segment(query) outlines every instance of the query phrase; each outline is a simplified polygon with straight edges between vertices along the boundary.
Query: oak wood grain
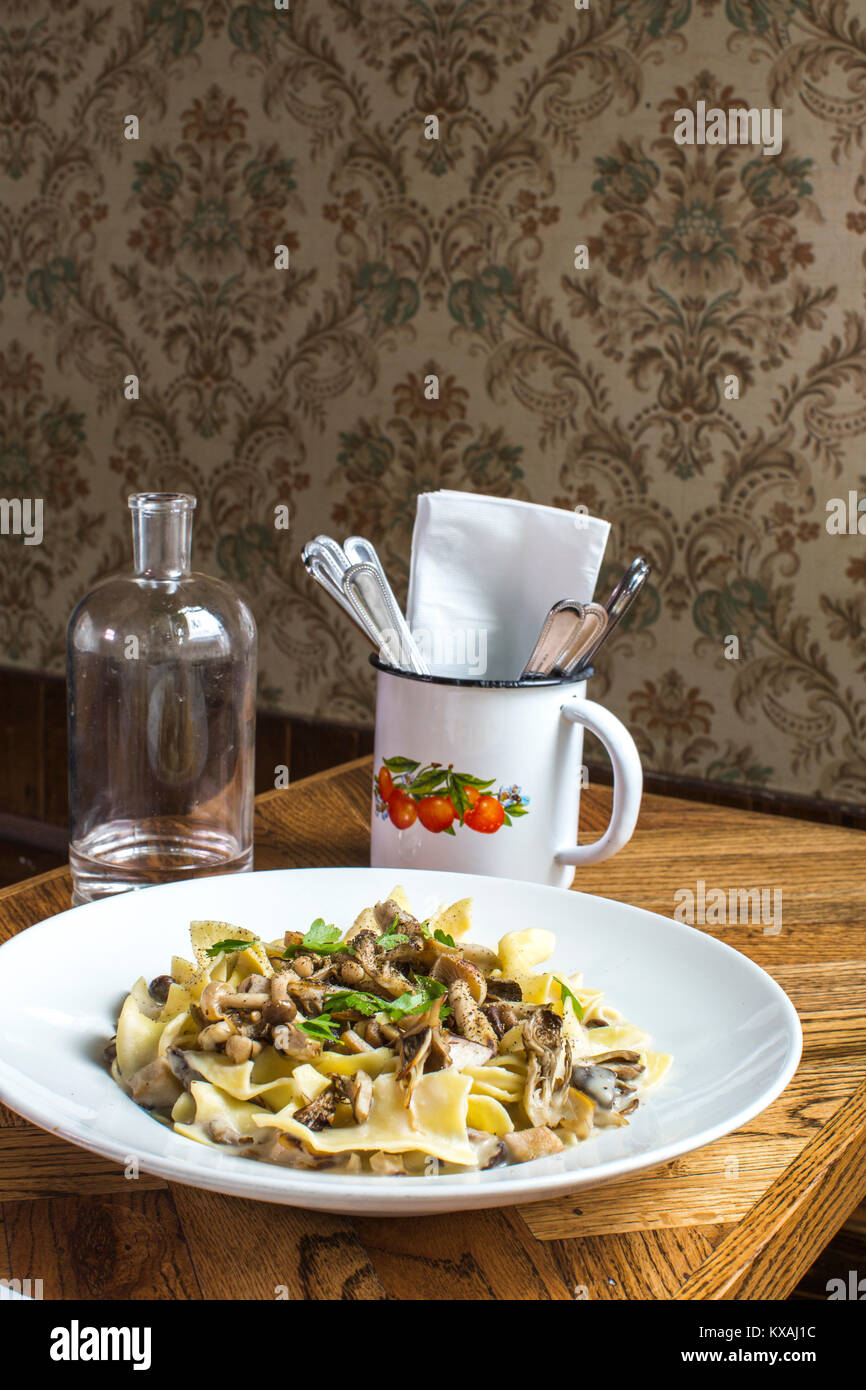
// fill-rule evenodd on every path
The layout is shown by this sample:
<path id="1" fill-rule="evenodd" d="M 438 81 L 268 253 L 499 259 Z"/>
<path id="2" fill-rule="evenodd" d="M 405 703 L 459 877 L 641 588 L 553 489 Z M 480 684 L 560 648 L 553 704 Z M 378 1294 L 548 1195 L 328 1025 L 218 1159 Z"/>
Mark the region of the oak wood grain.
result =
<path id="1" fill-rule="evenodd" d="M 135 1181 L 136 1190 L 154 1190 L 167 1188 L 165 1180 L 141 1172 L 135 1180 L 126 1178 L 122 1167 L 19 1120 L 18 1125 L 0 1129 L 0 1202 L 27 1200 L 68 1193 L 109 1195 L 129 1190 L 131 1181 Z"/>
<path id="2" fill-rule="evenodd" d="M 866 1191 L 866 1081 L 853 1097 L 838 1110 L 776 1180 L 770 1185 L 747 1214 L 683 1284 L 676 1296 L 681 1299 L 774 1298 L 789 1292 L 791 1278 L 797 1281 L 811 1264 L 811 1235 L 838 1229 Z"/>
<path id="3" fill-rule="evenodd" d="M 173 1189 L 175 1206 L 204 1298 L 258 1298 L 266 1300 L 379 1300 L 387 1297 L 369 1255 L 349 1219 L 246 1200 L 177 1185 Z"/>
<path id="4" fill-rule="evenodd" d="M 30 1202 L 4 1204 L 7 1241 L 8 1278 L 42 1278 L 45 1299 L 199 1299 L 201 1295 L 170 1192 L 136 1191 L 113 1197 L 56 1197 Z"/>
<path id="5" fill-rule="evenodd" d="M 777 936 L 749 924 L 707 930 L 761 963 L 788 991 L 803 1021 L 805 1044 L 802 1066 L 782 1097 L 737 1134 L 646 1175 L 565 1200 L 407 1222 L 337 1217 L 231 1199 L 141 1176 L 133 1190 L 120 1169 L 35 1128 L 0 1107 L 0 1216 L 6 1241 L 7 1277 L 43 1277 L 46 1297 L 373 1299 L 444 1300 L 718 1297 L 720 1287 L 741 1298 L 785 1295 L 863 1195 L 863 1161 L 854 1096 L 866 1076 L 866 924 L 862 910 L 862 837 L 859 831 L 647 795 L 633 841 L 616 859 L 580 871 L 579 888 L 672 915 L 677 890 L 695 885 L 782 888 L 784 924 Z M 370 759 L 361 759 L 257 798 L 256 869 L 365 863 L 369 856 Z M 0 892 L 0 940 L 70 905 L 70 878 L 63 868 Z M 581 839 L 602 834 L 610 812 L 610 789 L 593 785 L 582 794 Z"/>

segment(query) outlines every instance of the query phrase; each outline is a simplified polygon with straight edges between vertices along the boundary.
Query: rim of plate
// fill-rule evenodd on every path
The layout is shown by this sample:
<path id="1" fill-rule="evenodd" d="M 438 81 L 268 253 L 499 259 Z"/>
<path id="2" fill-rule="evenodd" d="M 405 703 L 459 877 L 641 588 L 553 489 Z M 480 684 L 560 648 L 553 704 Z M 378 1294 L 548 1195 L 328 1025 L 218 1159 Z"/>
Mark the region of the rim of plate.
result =
<path id="1" fill-rule="evenodd" d="M 684 939 L 700 940 L 702 950 L 735 956 L 742 968 L 774 996 L 789 1024 L 787 1054 L 774 1079 L 737 1111 L 700 1132 L 594 1166 L 568 1168 L 557 1172 L 523 1176 L 528 1164 L 490 1170 L 502 1177 L 485 1182 L 483 1170 L 430 1177 L 309 1173 L 204 1149 L 211 1158 L 199 1164 L 197 1151 L 184 1158 L 137 1151 L 140 1169 L 148 1175 L 227 1194 L 337 1212 L 356 1211 L 360 1201 L 368 1213 L 400 1215 L 455 1203 L 454 1208 L 508 1205 L 525 1200 L 539 1200 L 590 1185 L 600 1185 L 704 1147 L 744 1126 L 782 1093 L 796 1072 L 802 1053 L 802 1028 L 794 1005 L 778 982 L 765 970 L 737 949 L 669 917 L 603 896 L 495 876 L 422 869 L 402 869 L 401 878 L 444 877 L 475 884 L 492 883 L 520 886 L 561 900 L 565 894 L 579 902 L 608 902 L 627 915 L 660 921 Z M 131 1147 L 106 1137 L 97 1141 L 84 1127 L 60 1121 L 28 1091 L 29 1077 L 0 1056 L 0 1100 L 24 1118 L 90 1152 L 125 1164 Z M 69 912 L 104 912 L 115 906 L 114 897 L 54 914 L 0 944 L 0 967 L 30 933 L 43 933 Z M 288 874 L 343 876 L 384 872 L 366 865 L 258 871 L 256 879 Z M 169 892 L 181 885 L 174 883 L 136 890 L 136 895 Z M 214 883 L 225 876 L 211 876 L 186 883 Z M 174 1133 L 153 1120 L 161 1133 Z M 111 1080 L 120 1095 L 126 1094 Z"/>

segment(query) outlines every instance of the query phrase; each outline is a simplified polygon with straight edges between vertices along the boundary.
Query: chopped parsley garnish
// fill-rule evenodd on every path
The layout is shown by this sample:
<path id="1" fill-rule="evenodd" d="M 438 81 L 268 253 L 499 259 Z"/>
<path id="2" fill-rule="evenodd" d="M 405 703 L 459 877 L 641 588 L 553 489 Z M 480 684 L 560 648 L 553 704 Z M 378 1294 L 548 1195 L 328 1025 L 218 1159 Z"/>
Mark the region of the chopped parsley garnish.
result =
<path id="1" fill-rule="evenodd" d="M 339 1025 L 327 1015 L 322 1015 L 316 1018 L 308 1019 L 298 1022 L 299 1029 L 312 1038 L 324 1041 L 337 1041 Z"/>
<path id="2" fill-rule="evenodd" d="M 405 992 L 388 1005 L 389 1017 L 395 1021 L 408 1015 L 425 1011 L 435 999 L 446 993 L 446 987 L 440 982 L 426 976 L 418 975 L 416 979 L 416 989 Z"/>
<path id="3" fill-rule="evenodd" d="M 336 1011 L 354 1010 L 367 1016 L 371 1016 L 386 1009 L 388 1002 L 375 995 L 362 991 L 346 990 L 337 991 L 326 997 L 325 1002 L 325 1011 L 329 1013 Z"/>
<path id="4" fill-rule="evenodd" d="M 289 946 L 283 955 L 283 959 L 290 959 L 303 950 L 309 950 L 319 954 L 333 954 L 343 952 L 354 954 L 354 949 L 350 942 L 343 941 L 339 928 L 331 924 L 327 924 L 320 918 L 313 922 L 299 944 Z"/>
<path id="5" fill-rule="evenodd" d="M 426 921 L 421 923 L 421 928 L 425 937 L 434 939 L 440 944 L 454 949 L 456 945 L 454 938 L 443 930 L 439 928 L 434 929 L 431 934 L 429 923 Z"/>
<path id="6" fill-rule="evenodd" d="M 417 976 L 414 988 L 406 991 L 396 999 L 387 1000 L 366 992 L 350 990 L 336 991 L 325 998 L 323 1012 L 315 1018 L 302 1021 L 298 1026 L 312 1036 L 334 1040 L 335 1033 L 326 1030 L 335 1029 L 339 1026 L 331 1017 L 333 1013 L 352 1010 L 368 1017 L 382 1013 L 390 1022 L 395 1022 L 411 1014 L 424 1012 L 434 1000 L 446 992 L 445 985 L 427 976 Z"/>
<path id="7" fill-rule="evenodd" d="M 389 951 L 401 944 L 409 941 L 409 936 L 404 933 L 395 932 L 391 931 L 380 936 L 377 940 L 377 946 L 384 951 Z"/>
<path id="8" fill-rule="evenodd" d="M 256 941 L 249 941 L 229 938 L 216 943 L 206 949 L 205 953 L 208 958 L 215 958 L 222 954 L 235 952 L 247 949 L 260 943 Z"/>
<path id="9" fill-rule="evenodd" d="M 558 977 L 554 977 L 560 988 L 561 998 L 564 1008 L 566 1001 L 570 1001 L 573 1010 L 578 1020 L 582 1020 L 584 1016 L 584 1009 L 579 1000 L 576 996 Z"/>

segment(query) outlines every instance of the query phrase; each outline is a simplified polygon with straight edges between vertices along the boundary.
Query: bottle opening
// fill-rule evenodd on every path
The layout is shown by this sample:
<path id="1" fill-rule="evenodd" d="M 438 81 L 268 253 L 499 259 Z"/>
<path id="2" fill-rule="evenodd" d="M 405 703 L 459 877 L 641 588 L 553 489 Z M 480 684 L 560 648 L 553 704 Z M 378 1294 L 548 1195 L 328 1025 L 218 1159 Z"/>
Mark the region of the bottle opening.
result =
<path id="1" fill-rule="evenodd" d="M 144 493 L 131 495 L 128 500 L 131 513 L 135 572 L 143 577 L 155 580 L 174 580 L 189 572 L 193 515 L 196 504 L 195 496 L 181 493 Z"/>
<path id="2" fill-rule="evenodd" d="M 128 506 L 133 511 L 150 513 L 161 512 L 176 512 L 191 511 L 196 508 L 197 500 L 193 495 L 180 493 L 166 492 L 151 492 L 130 495 L 128 499 Z"/>

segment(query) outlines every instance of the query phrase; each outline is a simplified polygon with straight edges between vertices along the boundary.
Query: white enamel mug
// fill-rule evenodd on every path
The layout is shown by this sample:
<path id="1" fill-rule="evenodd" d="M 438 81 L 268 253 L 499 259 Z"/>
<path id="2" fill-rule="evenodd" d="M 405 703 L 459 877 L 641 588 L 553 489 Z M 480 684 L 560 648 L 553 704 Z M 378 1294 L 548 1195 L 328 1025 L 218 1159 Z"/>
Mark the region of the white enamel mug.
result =
<path id="1" fill-rule="evenodd" d="M 637 823 L 642 791 L 642 764 L 631 734 L 609 710 L 585 698 L 586 681 L 491 682 L 417 676 L 388 667 L 372 656 L 378 671 L 370 864 L 379 867 L 443 869 L 529 880 L 564 888 L 570 886 L 575 866 L 600 862 L 627 844 Z M 613 765 L 614 790 L 611 820 L 601 838 L 587 845 L 577 845 L 584 728 L 599 737 Z"/>

